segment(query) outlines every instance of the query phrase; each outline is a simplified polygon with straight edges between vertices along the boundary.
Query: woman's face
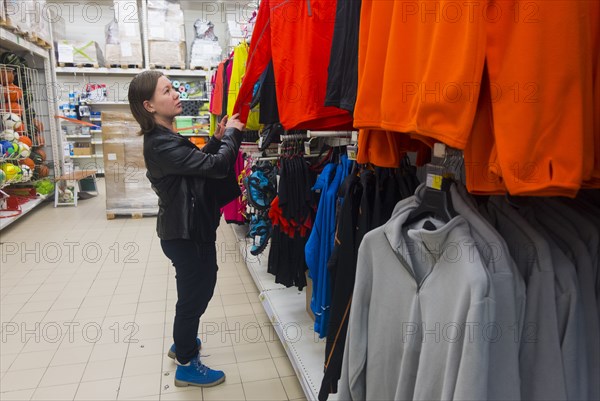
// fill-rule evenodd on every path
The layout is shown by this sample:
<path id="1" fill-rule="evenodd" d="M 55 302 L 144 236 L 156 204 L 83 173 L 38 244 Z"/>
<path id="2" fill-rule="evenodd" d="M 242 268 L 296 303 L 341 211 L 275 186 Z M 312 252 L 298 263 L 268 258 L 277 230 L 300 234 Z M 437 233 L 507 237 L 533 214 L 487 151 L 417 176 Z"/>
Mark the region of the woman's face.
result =
<path id="1" fill-rule="evenodd" d="M 153 97 L 148 103 L 147 108 L 158 117 L 171 119 L 180 114 L 182 111 L 181 101 L 179 97 L 179 92 L 173 88 L 170 80 L 166 76 L 161 76 L 158 81 Z"/>

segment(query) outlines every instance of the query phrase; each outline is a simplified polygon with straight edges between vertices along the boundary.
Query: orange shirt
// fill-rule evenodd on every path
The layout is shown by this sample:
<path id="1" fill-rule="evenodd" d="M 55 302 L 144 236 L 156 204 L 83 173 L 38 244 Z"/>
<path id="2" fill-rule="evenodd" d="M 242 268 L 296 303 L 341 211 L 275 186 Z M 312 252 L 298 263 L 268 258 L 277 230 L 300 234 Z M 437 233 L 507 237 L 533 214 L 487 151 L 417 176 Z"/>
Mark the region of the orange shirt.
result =
<path id="1" fill-rule="evenodd" d="M 487 23 L 487 59 L 492 92 L 493 127 L 498 159 L 504 184 L 512 195 L 575 196 L 583 180 L 590 177 L 593 166 L 593 150 L 584 148 L 593 145 L 593 72 L 590 11 L 593 1 L 558 0 L 535 2 L 516 0 L 505 0 L 497 2 L 505 11 L 518 10 L 494 23 Z"/>
<path id="2" fill-rule="evenodd" d="M 412 1 L 364 0 L 363 5 L 359 38 L 359 83 L 355 113 L 355 126 L 359 128 L 370 128 L 409 133 L 413 132 L 436 139 L 456 148 L 463 149 L 467 143 L 475 113 L 485 53 L 485 27 L 481 14 L 474 12 L 460 16 L 454 15 L 457 2 L 449 0 L 431 1 L 426 0 Z"/>

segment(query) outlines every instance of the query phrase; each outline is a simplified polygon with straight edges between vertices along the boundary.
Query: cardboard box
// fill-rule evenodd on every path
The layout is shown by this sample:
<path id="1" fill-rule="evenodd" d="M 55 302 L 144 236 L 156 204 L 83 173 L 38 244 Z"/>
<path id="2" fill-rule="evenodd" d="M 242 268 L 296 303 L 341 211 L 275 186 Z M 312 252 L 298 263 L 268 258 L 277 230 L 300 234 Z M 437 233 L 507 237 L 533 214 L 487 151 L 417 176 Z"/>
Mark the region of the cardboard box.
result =
<path id="1" fill-rule="evenodd" d="M 181 42 L 185 42 L 185 27 L 183 13 L 181 9 L 174 9 L 174 10 L 159 8 L 154 8 L 148 7 L 148 41 L 160 41 Z"/>
<path id="2" fill-rule="evenodd" d="M 133 0 L 113 0 L 113 3 L 115 15 L 115 20 L 118 26 L 119 38 L 120 43 L 126 42 L 134 44 L 141 43 L 141 34 L 139 18 L 139 11 L 137 1 Z"/>
<path id="3" fill-rule="evenodd" d="M 105 170 L 106 202 L 107 213 L 133 213 L 156 214 L 158 207 L 158 200 L 146 175 L 146 169 L 143 154 L 143 137 L 138 135 L 140 127 L 130 113 L 108 112 L 102 112 L 102 120 L 103 154 Z"/>
<path id="4" fill-rule="evenodd" d="M 78 156 L 90 155 L 92 154 L 92 150 L 91 147 L 74 147 L 73 150 L 73 155 Z"/>
<path id="5" fill-rule="evenodd" d="M 104 66 L 104 57 L 100 47 L 97 42 L 90 41 L 59 40 L 61 41 L 57 41 L 56 47 L 57 59 L 58 63 L 89 64 L 101 66 Z"/>
<path id="6" fill-rule="evenodd" d="M 184 69 L 186 65 L 186 46 L 185 42 L 181 42 L 177 43 L 165 41 L 149 41 L 149 61 L 151 65 L 161 66 L 178 67 Z"/>
<path id="7" fill-rule="evenodd" d="M 105 59 L 107 65 L 137 65 L 142 66 L 143 62 L 143 52 L 141 43 L 124 42 L 120 44 L 106 44 L 106 55 Z"/>

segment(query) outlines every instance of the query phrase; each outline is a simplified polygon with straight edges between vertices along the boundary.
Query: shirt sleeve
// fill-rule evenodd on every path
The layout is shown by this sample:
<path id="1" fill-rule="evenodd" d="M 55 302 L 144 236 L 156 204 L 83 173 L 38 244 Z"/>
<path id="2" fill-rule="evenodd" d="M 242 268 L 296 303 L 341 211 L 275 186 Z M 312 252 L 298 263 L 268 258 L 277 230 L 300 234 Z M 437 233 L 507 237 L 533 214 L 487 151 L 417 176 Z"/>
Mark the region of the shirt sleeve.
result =
<path id="1" fill-rule="evenodd" d="M 184 146 L 175 140 L 170 139 L 157 144 L 153 149 L 155 158 L 160 161 L 160 167 L 164 175 L 184 175 L 218 179 L 226 177 L 236 160 L 242 137 L 241 131 L 234 129 L 228 129 L 225 134 L 216 153 L 212 154 L 206 153 L 195 147 Z"/>
<path id="2" fill-rule="evenodd" d="M 270 12 L 270 0 L 263 0 L 260 4 L 255 26 L 251 40 L 248 59 L 246 66 L 246 70 L 233 111 L 234 113 L 240 113 L 240 119 L 243 123 L 247 123 L 254 87 L 263 72 L 271 59 L 271 35 Z"/>
<path id="3" fill-rule="evenodd" d="M 340 381 L 338 389 L 338 400 L 365 400 L 367 387 L 366 377 L 367 359 L 369 309 L 373 283 L 372 268 L 364 256 L 368 249 L 368 239 L 361 244 L 358 255 L 356 277 L 350 313 Z"/>
<path id="4" fill-rule="evenodd" d="M 220 147 L 222 142 L 214 137 L 215 136 L 212 136 L 209 141 L 205 144 L 205 146 L 200 149 L 203 153 L 212 154 L 216 154 L 218 151 Z"/>

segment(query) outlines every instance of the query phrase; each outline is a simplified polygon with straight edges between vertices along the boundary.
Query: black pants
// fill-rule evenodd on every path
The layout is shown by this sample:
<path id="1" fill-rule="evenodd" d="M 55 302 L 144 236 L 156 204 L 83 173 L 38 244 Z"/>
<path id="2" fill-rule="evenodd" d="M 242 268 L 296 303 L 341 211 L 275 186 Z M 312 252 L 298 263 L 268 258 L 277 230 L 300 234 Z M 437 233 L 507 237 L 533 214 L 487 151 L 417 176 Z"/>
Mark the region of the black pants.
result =
<path id="1" fill-rule="evenodd" d="M 217 277 L 217 271 L 216 248 L 214 243 L 197 243 L 191 240 L 177 239 L 173 240 L 161 240 L 161 246 L 165 255 L 170 259 L 176 269 L 177 301 L 173 331 L 173 335 L 178 363 L 184 364 L 197 357 L 198 353 L 196 342 L 200 319 L 213 295 Z"/>

